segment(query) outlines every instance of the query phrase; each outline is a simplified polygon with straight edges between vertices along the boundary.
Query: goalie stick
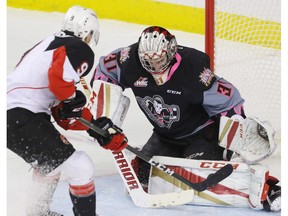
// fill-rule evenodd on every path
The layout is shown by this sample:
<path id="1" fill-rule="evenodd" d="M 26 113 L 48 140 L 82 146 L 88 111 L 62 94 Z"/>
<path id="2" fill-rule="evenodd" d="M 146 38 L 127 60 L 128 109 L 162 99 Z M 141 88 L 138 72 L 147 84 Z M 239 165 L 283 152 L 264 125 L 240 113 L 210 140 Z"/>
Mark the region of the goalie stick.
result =
<path id="1" fill-rule="evenodd" d="M 160 194 L 149 194 L 144 191 L 140 183 L 134 170 L 128 160 L 124 152 L 125 151 L 121 151 L 116 153 L 112 152 L 114 161 L 121 178 L 134 204 L 139 207 L 146 208 L 155 208 L 173 206 L 181 205 L 189 203 L 193 200 L 194 194 L 194 190 L 184 190 L 179 192 L 175 192 Z M 81 78 L 81 83 L 84 89 L 86 96 L 89 98 L 91 94 L 89 87 L 88 87 L 84 78 Z M 85 123 L 90 124 L 88 121 Z"/>
<path id="2" fill-rule="evenodd" d="M 218 170 L 214 173 L 210 174 L 204 181 L 197 183 L 193 183 L 187 179 L 171 170 L 169 168 L 162 164 L 154 160 L 150 157 L 137 150 L 137 149 L 129 145 L 125 148 L 130 151 L 139 157 L 153 166 L 170 175 L 189 186 L 190 187 L 195 190 L 201 192 L 213 186 L 214 186 L 229 176 L 233 171 L 233 166 L 230 164 L 225 165 L 225 166 Z M 103 130 L 90 122 L 83 118 L 79 118 L 79 121 L 100 135 L 104 137 L 108 137 L 109 136 L 108 132 Z M 114 129 L 117 130 L 117 128 Z"/>

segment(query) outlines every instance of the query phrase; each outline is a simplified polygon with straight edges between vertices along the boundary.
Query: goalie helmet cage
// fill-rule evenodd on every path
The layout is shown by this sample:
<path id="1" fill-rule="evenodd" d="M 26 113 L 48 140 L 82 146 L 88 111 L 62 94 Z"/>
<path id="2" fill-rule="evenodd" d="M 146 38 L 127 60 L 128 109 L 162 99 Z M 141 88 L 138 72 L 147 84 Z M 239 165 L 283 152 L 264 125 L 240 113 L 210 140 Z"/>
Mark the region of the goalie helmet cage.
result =
<path id="1" fill-rule="evenodd" d="M 205 5 L 205 52 L 210 56 L 211 62 L 211 69 L 219 76 L 223 77 L 234 84 L 239 90 L 242 96 L 245 100 L 244 108 L 247 116 L 256 116 L 264 120 L 269 120 L 276 132 L 276 142 L 280 144 L 281 128 L 281 0 L 239 0 L 235 1 L 227 0 L 206 0 Z"/>

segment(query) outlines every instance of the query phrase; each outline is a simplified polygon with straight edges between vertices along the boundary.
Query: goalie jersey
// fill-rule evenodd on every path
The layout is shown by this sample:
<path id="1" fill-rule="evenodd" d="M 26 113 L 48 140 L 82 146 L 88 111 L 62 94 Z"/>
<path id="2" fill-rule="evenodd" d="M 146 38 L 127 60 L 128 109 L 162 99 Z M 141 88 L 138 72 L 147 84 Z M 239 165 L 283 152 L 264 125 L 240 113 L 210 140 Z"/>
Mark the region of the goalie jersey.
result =
<path id="1" fill-rule="evenodd" d="M 165 136 L 178 139 L 186 137 L 191 135 L 217 120 L 220 115 L 227 115 L 240 114 L 242 110 L 242 105 L 244 101 L 236 87 L 229 82 L 213 73 L 209 68 L 210 62 L 208 55 L 195 49 L 182 46 L 178 46 L 178 50 L 166 82 L 162 85 L 157 85 L 152 75 L 141 66 L 138 55 L 138 43 L 136 43 L 124 48 L 120 48 L 101 58 L 95 72 L 94 80 L 104 80 L 122 86 L 123 89 L 127 88 L 131 88 L 136 98 L 138 105 L 154 127 L 154 131 Z"/>

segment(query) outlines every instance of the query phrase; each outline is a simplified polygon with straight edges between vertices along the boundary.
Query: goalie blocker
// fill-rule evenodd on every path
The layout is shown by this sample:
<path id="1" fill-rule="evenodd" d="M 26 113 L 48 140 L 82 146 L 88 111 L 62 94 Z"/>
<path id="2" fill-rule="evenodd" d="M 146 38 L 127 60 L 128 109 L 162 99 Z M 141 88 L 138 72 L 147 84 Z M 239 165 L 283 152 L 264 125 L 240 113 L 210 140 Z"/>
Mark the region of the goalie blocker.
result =
<path id="1" fill-rule="evenodd" d="M 246 207 L 251 207 L 252 209 L 259 210 L 263 209 L 267 211 L 280 211 L 281 207 L 281 187 L 276 185 L 279 181 L 275 178 L 269 175 L 268 168 L 259 164 L 249 165 L 239 162 L 214 161 L 200 160 L 196 160 L 158 156 L 152 157 L 184 177 L 195 183 L 207 178 L 207 176 L 228 163 L 232 164 L 234 169 L 233 173 L 227 178 L 215 186 L 202 192 L 197 192 L 195 191 L 193 200 L 190 204 L 215 206 Z M 151 169 L 148 189 L 148 193 L 155 194 L 178 192 L 189 189 L 186 185 L 168 175 L 152 167 Z"/>

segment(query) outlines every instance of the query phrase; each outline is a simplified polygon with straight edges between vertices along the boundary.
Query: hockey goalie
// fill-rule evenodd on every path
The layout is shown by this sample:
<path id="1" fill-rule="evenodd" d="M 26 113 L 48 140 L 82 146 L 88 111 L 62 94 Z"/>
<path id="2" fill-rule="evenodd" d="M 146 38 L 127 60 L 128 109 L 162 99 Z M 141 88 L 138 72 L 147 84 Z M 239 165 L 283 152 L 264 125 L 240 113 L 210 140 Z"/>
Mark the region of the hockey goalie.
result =
<path id="1" fill-rule="evenodd" d="M 275 178 L 270 177 L 267 168 L 257 164 L 262 160 L 272 154 L 276 146 L 273 139 L 273 130 L 267 123 L 255 118 L 247 117 L 243 107 L 244 101 L 238 89 L 230 82 L 214 73 L 210 68 L 210 59 L 207 54 L 194 48 L 179 45 L 175 36 L 166 29 L 160 26 L 148 26 L 141 34 L 137 42 L 125 47 L 115 49 L 105 56 L 101 56 L 95 70 L 94 80 L 100 80 L 115 84 L 125 89 L 131 89 L 139 107 L 153 128 L 153 133 L 140 151 L 149 157 L 160 156 L 159 161 L 163 164 L 178 169 L 179 173 L 196 182 L 207 178 L 208 174 L 214 172 L 226 163 L 232 159 L 233 154 L 239 155 L 239 169 L 236 164 L 231 176 L 227 178 L 219 184 L 203 192 L 205 199 L 199 197 L 196 192 L 194 198 L 191 203 L 197 204 L 241 206 L 250 206 L 254 209 L 265 209 L 275 211 L 280 210 L 280 189 Z M 150 194 L 157 194 L 182 190 L 182 186 L 177 182 L 169 182 L 168 176 L 160 174 L 157 170 L 144 160 L 136 158 L 132 162 L 141 183 Z M 233 121 L 230 125 L 220 127 L 220 120 L 222 116 L 225 124 L 225 116 Z M 195 162 L 193 166 L 190 163 Z M 215 161 L 214 165 L 211 161 Z"/>

